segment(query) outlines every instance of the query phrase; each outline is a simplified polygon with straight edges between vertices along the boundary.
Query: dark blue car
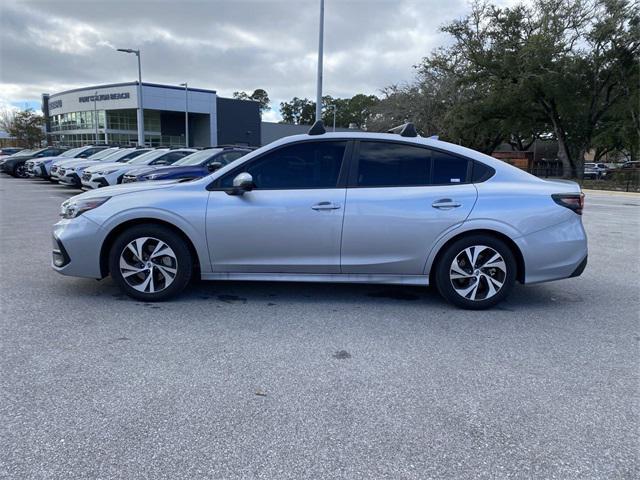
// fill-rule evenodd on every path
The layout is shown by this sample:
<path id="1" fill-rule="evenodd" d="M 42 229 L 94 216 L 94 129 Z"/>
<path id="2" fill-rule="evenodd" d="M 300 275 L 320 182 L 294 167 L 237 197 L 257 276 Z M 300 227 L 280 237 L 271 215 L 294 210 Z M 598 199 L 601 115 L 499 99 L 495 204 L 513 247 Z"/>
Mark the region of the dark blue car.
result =
<path id="1" fill-rule="evenodd" d="M 170 165 L 151 165 L 131 170 L 124 175 L 121 183 L 126 183 L 153 180 L 186 179 L 199 178 L 205 176 L 250 152 L 252 149 L 248 147 L 215 147 L 195 152 Z"/>

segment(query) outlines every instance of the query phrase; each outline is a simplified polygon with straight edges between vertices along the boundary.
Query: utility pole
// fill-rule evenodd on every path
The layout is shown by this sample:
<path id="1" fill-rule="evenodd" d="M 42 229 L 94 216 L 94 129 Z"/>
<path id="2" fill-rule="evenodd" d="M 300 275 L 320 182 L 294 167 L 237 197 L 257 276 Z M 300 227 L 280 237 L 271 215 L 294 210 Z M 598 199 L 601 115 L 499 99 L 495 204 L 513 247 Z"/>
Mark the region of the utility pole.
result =
<path id="1" fill-rule="evenodd" d="M 99 142 L 98 139 L 99 134 L 98 133 L 98 117 L 97 104 L 97 100 L 98 92 L 96 91 L 94 95 L 94 114 L 95 134 L 95 143 L 97 146 Z"/>
<path id="2" fill-rule="evenodd" d="M 185 87 L 185 126 L 186 146 L 188 149 L 189 145 L 189 129 L 188 108 L 188 84 L 186 81 L 185 83 L 181 83 L 180 85 Z"/>
<path id="3" fill-rule="evenodd" d="M 324 0 L 320 0 L 320 9 L 319 32 L 318 59 L 317 82 L 316 109 L 316 121 L 322 120 L 322 92 L 323 70 L 323 41 L 324 19 Z"/>
<path id="4" fill-rule="evenodd" d="M 142 91 L 141 68 L 141 59 L 140 50 L 130 49 L 117 49 L 117 51 L 128 53 L 132 53 L 137 56 L 138 70 L 139 81 L 138 82 L 138 103 L 137 122 L 138 126 L 137 130 L 138 132 L 138 146 L 145 146 L 144 125 L 144 117 L 143 106 Z"/>

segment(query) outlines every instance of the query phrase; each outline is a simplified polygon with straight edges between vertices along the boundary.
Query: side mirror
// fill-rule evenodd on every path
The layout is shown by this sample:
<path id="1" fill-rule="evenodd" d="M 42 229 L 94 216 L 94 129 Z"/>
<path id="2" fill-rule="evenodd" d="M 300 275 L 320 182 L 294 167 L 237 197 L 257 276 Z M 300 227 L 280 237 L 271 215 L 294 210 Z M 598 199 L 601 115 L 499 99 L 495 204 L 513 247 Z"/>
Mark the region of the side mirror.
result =
<path id="1" fill-rule="evenodd" d="M 221 162 L 213 162 L 207 166 L 209 172 L 214 172 L 223 166 Z"/>
<path id="2" fill-rule="evenodd" d="M 253 177 L 248 173 L 244 172 L 237 175 L 233 180 L 233 188 L 227 192 L 231 195 L 242 195 L 246 192 L 250 191 L 254 188 Z"/>

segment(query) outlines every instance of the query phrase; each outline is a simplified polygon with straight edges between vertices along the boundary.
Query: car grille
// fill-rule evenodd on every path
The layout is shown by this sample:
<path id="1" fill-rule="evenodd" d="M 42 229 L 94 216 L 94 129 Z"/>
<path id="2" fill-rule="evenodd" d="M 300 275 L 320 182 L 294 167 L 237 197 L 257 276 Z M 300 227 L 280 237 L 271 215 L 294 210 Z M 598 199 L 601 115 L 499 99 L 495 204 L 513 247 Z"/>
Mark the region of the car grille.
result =
<path id="1" fill-rule="evenodd" d="M 84 174 L 83 172 L 82 179 L 84 181 L 90 181 L 92 174 L 89 172 L 85 172 Z"/>
<path id="2" fill-rule="evenodd" d="M 61 168 L 59 169 L 58 170 L 58 175 L 60 176 L 64 176 L 65 174 L 65 169 Z"/>

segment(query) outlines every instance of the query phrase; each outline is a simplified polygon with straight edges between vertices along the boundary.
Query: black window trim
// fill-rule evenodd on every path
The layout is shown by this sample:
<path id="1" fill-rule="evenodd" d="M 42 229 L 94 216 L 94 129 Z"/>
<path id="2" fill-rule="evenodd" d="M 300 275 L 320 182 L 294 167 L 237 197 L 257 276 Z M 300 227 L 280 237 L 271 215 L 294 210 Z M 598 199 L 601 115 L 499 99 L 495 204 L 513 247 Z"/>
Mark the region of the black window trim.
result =
<path id="1" fill-rule="evenodd" d="M 345 152 L 343 156 L 341 168 L 338 177 L 337 184 L 335 187 L 319 188 L 310 187 L 292 188 L 282 189 L 284 188 L 266 188 L 256 189 L 256 191 L 278 191 L 301 190 L 328 190 L 333 189 L 346 188 L 348 175 L 353 157 L 353 148 L 354 140 L 346 138 L 327 138 L 323 139 L 308 139 L 287 143 L 267 151 L 245 162 L 211 182 L 206 188 L 209 191 L 227 191 L 230 189 L 219 186 L 222 179 L 228 176 L 234 176 L 246 170 L 251 164 L 260 160 L 265 156 L 284 148 L 305 143 L 338 142 L 346 142 Z"/>
<path id="2" fill-rule="evenodd" d="M 406 142 L 394 140 L 380 139 L 357 139 L 355 143 L 353 151 L 351 166 L 347 188 L 405 188 L 451 186 L 473 184 L 473 166 L 476 160 L 463 155 L 458 154 L 445 149 L 434 147 L 413 142 Z M 424 149 L 430 152 L 435 151 L 447 154 L 468 161 L 465 181 L 457 183 L 431 183 L 433 176 L 433 157 L 430 156 L 431 167 L 429 185 L 424 185 L 420 184 L 414 185 L 395 185 L 373 186 L 360 186 L 357 181 L 359 171 L 360 155 L 360 142 L 389 143 L 407 146 L 411 146 Z M 489 166 L 484 164 L 493 171 L 492 177 L 496 170 Z"/>

